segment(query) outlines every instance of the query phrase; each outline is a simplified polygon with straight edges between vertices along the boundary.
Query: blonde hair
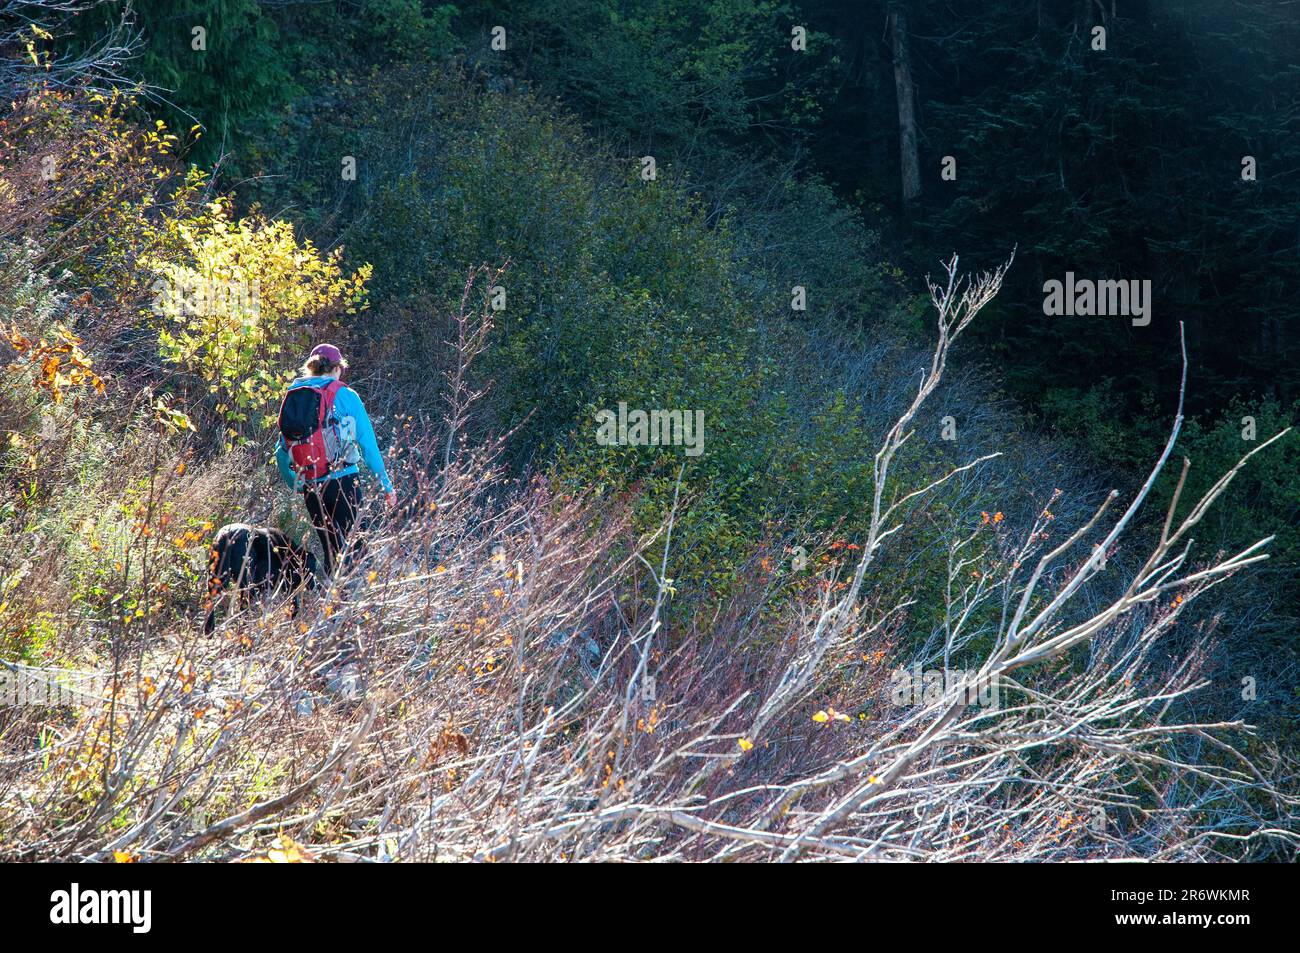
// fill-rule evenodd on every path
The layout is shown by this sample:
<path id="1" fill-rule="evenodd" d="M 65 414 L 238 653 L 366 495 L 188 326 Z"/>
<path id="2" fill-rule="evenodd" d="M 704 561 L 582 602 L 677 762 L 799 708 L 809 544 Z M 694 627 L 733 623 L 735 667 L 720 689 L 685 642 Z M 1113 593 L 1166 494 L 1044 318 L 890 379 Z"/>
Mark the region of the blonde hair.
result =
<path id="1" fill-rule="evenodd" d="M 340 373 L 348 368 L 346 360 L 333 362 L 321 355 L 314 355 L 309 357 L 300 370 L 301 376 L 308 377 L 321 377 L 330 375 L 336 371 Z"/>

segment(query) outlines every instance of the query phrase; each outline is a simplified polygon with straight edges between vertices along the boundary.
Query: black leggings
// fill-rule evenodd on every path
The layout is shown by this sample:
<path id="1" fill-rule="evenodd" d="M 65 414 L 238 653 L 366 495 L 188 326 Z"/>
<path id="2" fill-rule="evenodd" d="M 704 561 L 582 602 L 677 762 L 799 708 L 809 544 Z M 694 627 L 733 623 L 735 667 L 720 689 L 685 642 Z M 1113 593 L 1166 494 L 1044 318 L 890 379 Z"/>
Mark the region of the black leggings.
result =
<path id="1" fill-rule="evenodd" d="M 355 523 L 362 500 L 362 494 L 357 475 L 349 474 L 305 487 L 303 492 L 307 510 L 320 539 L 324 557 L 324 568 L 327 575 L 333 573 L 336 561 L 346 562 L 360 546 L 355 541 L 350 552 L 345 550 L 346 537 Z"/>

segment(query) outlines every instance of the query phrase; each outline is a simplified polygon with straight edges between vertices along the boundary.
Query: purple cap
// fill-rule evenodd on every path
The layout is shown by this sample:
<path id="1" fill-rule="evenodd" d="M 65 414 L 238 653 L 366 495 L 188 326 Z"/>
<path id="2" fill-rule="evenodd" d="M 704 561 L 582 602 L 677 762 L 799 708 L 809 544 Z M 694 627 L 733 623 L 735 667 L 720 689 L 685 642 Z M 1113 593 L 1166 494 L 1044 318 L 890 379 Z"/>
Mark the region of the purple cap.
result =
<path id="1" fill-rule="evenodd" d="M 323 357 L 331 363 L 336 364 L 342 363 L 342 355 L 338 348 L 330 344 L 318 344 L 311 352 L 310 357 Z"/>

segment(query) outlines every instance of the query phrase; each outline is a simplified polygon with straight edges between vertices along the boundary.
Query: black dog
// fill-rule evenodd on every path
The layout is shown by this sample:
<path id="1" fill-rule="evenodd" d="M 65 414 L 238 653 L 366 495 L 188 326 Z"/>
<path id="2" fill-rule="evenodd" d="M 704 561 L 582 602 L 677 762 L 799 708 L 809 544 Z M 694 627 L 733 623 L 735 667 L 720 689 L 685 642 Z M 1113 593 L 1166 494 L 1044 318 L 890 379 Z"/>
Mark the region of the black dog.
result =
<path id="1" fill-rule="evenodd" d="M 252 594 L 263 595 L 281 590 L 293 592 L 293 613 L 298 611 L 298 589 L 305 584 L 310 588 L 316 588 L 317 562 L 315 556 L 303 547 L 294 543 L 287 534 L 277 529 L 237 523 L 221 527 L 210 547 L 208 591 L 208 612 L 204 627 L 205 636 L 213 632 L 218 601 L 227 593 L 238 593 L 241 607 L 246 607 Z"/>

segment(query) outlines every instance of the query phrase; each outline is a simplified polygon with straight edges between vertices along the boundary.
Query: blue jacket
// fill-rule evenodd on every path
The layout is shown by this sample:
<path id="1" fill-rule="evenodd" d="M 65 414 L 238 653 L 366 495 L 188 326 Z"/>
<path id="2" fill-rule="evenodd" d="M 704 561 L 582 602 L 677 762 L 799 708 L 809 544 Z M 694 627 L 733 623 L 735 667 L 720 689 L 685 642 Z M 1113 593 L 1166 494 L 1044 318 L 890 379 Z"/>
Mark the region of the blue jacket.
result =
<path id="1" fill-rule="evenodd" d="M 367 468 L 375 475 L 386 493 L 393 492 L 393 486 L 387 473 L 371 421 L 359 396 L 347 386 L 343 386 L 335 393 L 334 412 L 339 418 L 349 416 L 356 421 L 356 440 Z M 281 436 L 276 443 L 276 461 L 279 472 L 286 485 L 293 489 L 301 488 L 298 477 L 292 466 L 290 455 Z M 330 382 L 332 378 L 317 377 L 296 379 L 289 389 L 305 386 L 322 386 Z M 325 477 L 307 483 L 320 483 L 326 480 L 359 473 L 358 466 L 354 464 Z"/>

